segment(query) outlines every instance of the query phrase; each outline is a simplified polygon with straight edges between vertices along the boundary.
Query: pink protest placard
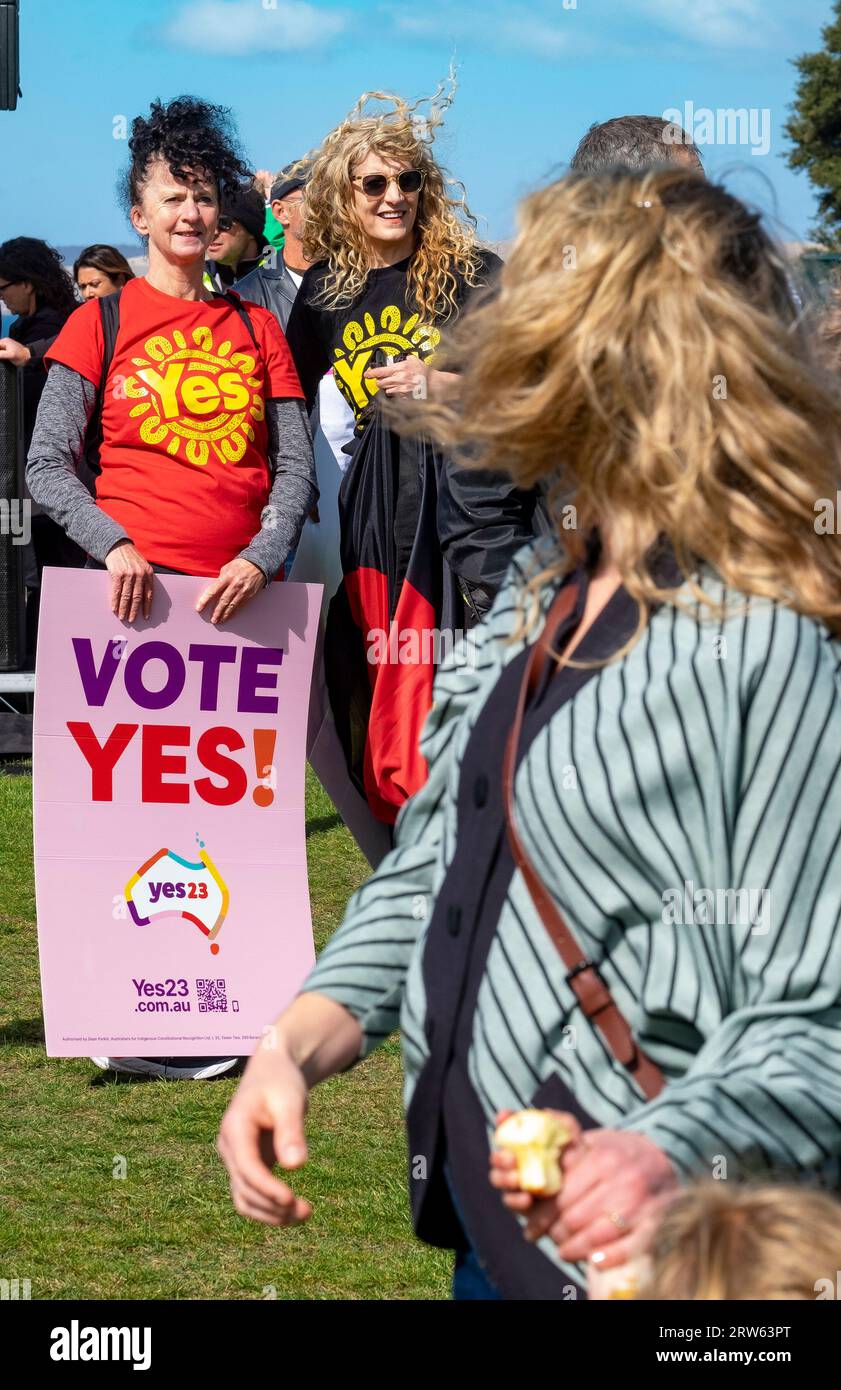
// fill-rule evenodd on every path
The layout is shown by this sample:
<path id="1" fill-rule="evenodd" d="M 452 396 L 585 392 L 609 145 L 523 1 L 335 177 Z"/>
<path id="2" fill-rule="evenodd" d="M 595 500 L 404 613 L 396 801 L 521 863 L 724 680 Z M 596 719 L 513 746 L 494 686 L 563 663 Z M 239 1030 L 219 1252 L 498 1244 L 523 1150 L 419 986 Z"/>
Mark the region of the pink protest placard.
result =
<path id="1" fill-rule="evenodd" d="M 278 1011 L 291 999 L 314 960 L 305 848 L 304 779 L 309 688 L 321 595 L 320 585 L 272 583 L 219 628 L 193 607 L 208 580 L 156 575 L 151 618 L 123 624 L 109 612 L 110 576 L 102 572 L 48 568 L 44 574 L 38 641 L 34 727 L 34 832 L 38 931 L 48 1056 L 228 1056 L 249 1054 Z"/>

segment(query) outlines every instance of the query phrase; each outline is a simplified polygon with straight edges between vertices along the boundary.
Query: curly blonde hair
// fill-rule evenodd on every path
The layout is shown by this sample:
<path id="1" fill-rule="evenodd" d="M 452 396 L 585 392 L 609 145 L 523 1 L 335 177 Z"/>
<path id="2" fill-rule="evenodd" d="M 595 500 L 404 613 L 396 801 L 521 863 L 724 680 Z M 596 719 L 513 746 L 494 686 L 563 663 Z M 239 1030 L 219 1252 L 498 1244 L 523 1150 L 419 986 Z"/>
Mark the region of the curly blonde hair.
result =
<path id="1" fill-rule="evenodd" d="M 521 207 L 518 236 L 500 277 L 498 294 L 480 304 L 455 326 L 438 366 L 459 372 L 458 396 L 402 407 L 407 429 L 421 427 L 468 464 L 500 470 L 526 489 L 543 482 L 564 548 L 530 580 L 524 628 L 537 620 L 542 587 L 585 560 L 588 535 L 606 523 L 622 581 L 640 605 L 639 637 L 653 599 L 685 605 L 696 600 L 721 616 L 711 591 L 696 582 L 704 565 L 742 594 L 767 596 L 823 621 L 841 636 L 841 545 L 838 535 L 818 535 L 815 523 L 818 498 L 835 498 L 841 483 L 841 403 L 836 382 L 817 361 L 790 291 L 785 265 L 754 215 L 721 188 L 682 167 L 645 171 L 570 177 L 532 194 Z M 657 588 L 645 556 L 657 535 L 670 540 L 690 591 Z M 575 531 L 560 526 L 563 506 L 575 506 Z"/>
<path id="2" fill-rule="evenodd" d="M 304 255 L 312 262 L 326 261 L 328 266 L 322 289 L 313 302 L 330 309 L 353 304 L 363 291 L 371 264 L 369 243 L 359 223 L 353 207 L 352 171 L 370 153 L 401 161 L 425 174 L 415 225 L 416 243 L 408 274 L 408 291 L 414 307 L 425 320 L 446 320 L 457 312 L 459 278 L 475 287 L 481 264 L 473 214 L 468 209 L 463 185 L 448 177 L 432 156 L 434 133 L 451 98 L 437 105 L 440 87 L 424 116 L 419 114 L 420 102 L 411 105 L 395 94 L 376 91 L 363 94 L 347 118 L 330 132 L 317 152 L 310 156 L 313 162 L 305 194 Z M 371 100 L 389 103 L 392 109 L 365 115 L 365 108 Z"/>

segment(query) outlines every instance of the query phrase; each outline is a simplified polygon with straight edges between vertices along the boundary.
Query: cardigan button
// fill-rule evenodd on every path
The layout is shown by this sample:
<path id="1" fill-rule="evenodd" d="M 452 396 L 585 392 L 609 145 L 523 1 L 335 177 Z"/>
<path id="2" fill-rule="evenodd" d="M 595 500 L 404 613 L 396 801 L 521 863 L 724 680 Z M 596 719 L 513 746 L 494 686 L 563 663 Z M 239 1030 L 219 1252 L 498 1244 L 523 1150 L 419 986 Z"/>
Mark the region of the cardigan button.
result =
<path id="1" fill-rule="evenodd" d="M 482 808 L 486 803 L 489 789 L 487 776 L 481 773 L 474 782 L 473 789 L 473 797 L 474 803 L 477 808 Z"/>
<path id="2" fill-rule="evenodd" d="M 459 934 L 461 925 L 461 909 L 458 905 L 452 904 L 447 908 L 447 929 L 450 935 L 455 937 Z"/>

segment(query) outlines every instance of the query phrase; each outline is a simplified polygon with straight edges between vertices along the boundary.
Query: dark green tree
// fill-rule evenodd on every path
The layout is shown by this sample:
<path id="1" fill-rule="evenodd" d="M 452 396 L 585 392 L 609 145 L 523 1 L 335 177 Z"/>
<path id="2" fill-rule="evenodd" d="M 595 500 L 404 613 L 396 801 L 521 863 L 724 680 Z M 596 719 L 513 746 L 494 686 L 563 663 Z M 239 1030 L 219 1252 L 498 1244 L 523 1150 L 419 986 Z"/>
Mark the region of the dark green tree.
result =
<path id="1" fill-rule="evenodd" d="M 804 55 L 793 61 L 800 75 L 791 116 L 784 130 L 795 147 L 787 156 L 791 168 L 805 169 L 811 182 L 818 189 L 820 218 L 811 231 L 817 240 L 834 250 L 841 250 L 841 0 L 834 0 L 835 19 L 822 29 L 823 48 L 818 52 Z"/>

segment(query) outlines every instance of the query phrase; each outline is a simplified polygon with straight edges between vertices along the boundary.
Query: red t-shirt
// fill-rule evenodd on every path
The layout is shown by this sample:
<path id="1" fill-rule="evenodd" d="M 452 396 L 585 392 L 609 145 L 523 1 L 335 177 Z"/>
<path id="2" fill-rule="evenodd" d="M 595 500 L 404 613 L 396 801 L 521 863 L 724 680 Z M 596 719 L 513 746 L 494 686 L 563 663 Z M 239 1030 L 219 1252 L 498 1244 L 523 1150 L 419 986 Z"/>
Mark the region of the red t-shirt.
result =
<path id="1" fill-rule="evenodd" d="M 234 309 L 221 298 L 210 301 L 184 301 L 161 292 L 140 277 L 127 283 L 121 294 L 119 331 L 104 397 L 101 475 L 97 480 L 97 504 L 124 528 L 147 561 L 200 576 L 214 576 L 255 537 L 270 490 L 264 401 L 303 395 L 291 354 L 275 317 L 264 308 L 248 303 L 247 309 L 260 350 L 259 357 L 246 327 Z M 104 346 L 99 307 L 94 299 L 73 312 L 47 354 L 99 386 Z"/>

